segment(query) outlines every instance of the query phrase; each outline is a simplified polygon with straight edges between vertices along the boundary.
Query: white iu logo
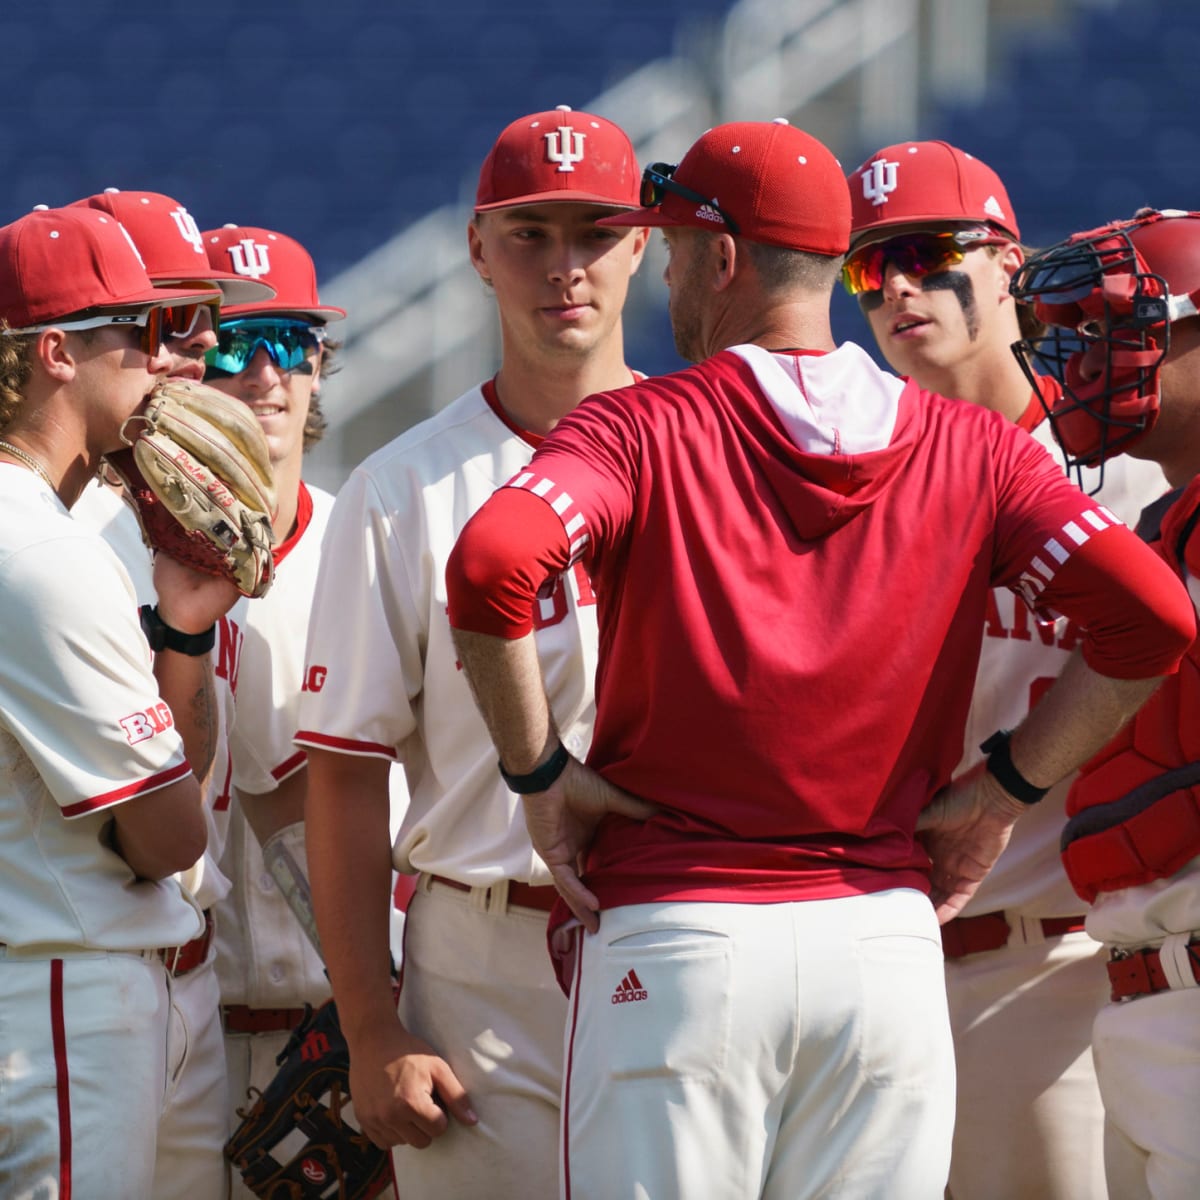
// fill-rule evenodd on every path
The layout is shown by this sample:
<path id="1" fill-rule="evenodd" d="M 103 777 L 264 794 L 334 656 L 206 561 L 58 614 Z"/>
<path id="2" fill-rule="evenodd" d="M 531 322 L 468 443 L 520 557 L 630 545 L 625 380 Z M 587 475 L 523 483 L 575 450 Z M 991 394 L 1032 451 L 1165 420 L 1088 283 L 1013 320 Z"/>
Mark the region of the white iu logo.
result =
<path id="1" fill-rule="evenodd" d="M 581 132 L 576 132 L 569 126 L 561 126 L 557 130 L 545 134 L 548 161 L 558 164 L 558 173 L 573 172 L 575 163 L 583 161 L 585 134 Z"/>
<path id="2" fill-rule="evenodd" d="M 196 253 L 200 254 L 204 253 L 201 233 L 196 222 L 189 212 L 181 206 L 170 213 L 182 238 L 193 246 Z"/>
<path id="3" fill-rule="evenodd" d="M 237 274 L 258 279 L 270 271 L 267 245 L 256 243 L 253 239 L 247 238 L 228 248 L 234 270 Z"/>
<path id="4" fill-rule="evenodd" d="M 873 205 L 879 206 L 887 202 L 889 193 L 896 190 L 898 163 L 879 159 L 871 163 L 869 168 L 862 173 L 863 194 L 865 199 L 872 201 Z"/>

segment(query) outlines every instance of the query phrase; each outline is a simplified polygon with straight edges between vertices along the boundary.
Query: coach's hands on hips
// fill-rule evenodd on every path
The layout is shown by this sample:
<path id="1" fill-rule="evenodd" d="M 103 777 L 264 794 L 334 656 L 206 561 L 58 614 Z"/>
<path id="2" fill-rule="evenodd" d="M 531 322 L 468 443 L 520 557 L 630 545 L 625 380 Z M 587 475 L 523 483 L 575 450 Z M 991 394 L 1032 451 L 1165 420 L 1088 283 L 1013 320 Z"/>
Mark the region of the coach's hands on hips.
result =
<path id="1" fill-rule="evenodd" d="M 1028 807 L 1008 794 L 982 762 L 937 793 L 917 819 L 917 832 L 931 859 L 931 898 L 940 923 L 945 924 L 963 909 L 1007 844 L 1014 823 Z"/>
<path id="2" fill-rule="evenodd" d="M 598 773 L 571 757 L 563 771 L 548 791 L 524 795 L 523 802 L 525 821 L 533 845 L 550 870 L 555 887 L 573 913 L 590 933 L 599 929 L 599 900 L 581 881 L 586 853 L 598 824 L 606 815 L 615 814 L 643 821 L 659 811 L 655 806 L 612 785 Z"/>
<path id="3" fill-rule="evenodd" d="M 363 1132 L 373 1143 L 385 1149 L 395 1145 L 408 1145 L 420 1150 L 427 1147 L 449 1128 L 448 1114 L 464 1125 L 475 1125 L 478 1120 L 465 1090 L 448 1063 L 427 1044 L 407 1031 L 398 1019 L 351 1047 L 349 1085 L 355 1113 Z"/>

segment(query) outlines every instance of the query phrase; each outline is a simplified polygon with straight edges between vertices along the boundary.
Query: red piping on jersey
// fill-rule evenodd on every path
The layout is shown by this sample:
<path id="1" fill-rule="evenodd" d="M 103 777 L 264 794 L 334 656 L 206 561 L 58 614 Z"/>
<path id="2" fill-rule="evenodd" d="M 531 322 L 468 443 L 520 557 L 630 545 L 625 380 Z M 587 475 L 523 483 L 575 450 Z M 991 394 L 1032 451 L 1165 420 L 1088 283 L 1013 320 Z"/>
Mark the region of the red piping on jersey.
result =
<path id="1" fill-rule="evenodd" d="M 486 402 L 498 419 L 511 431 L 535 449 L 540 446 L 544 437 L 525 429 L 515 423 L 500 403 L 493 378 L 487 381 L 481 385 L 481 391 Z"/>
<path id="2" fill-rule="evenodd" d="M 381 755 L 393 760 L 398 758 L 395 748 L 381 744 L 366 742 L 326 735 L 311 731 L 300 730 L 294 737 L 294 741 L 318 747 L 352 754 Z"/>
<path id="3" fill-rule="evenodd" d="M 312 520 L 313 510 L 313 503 L 311 495 L 302 479 L 299 484 L 297 512 L 294 530 L 283 542 L 273 549 L 272 556 L 274 565 L 278 567 L 291 551 L 300 541 Z"/>
<path id="4" fill-rule="evenodd" d="M 70 1082 L 65 1031 L 65 1018 L 63 1004 L 63 959 L 53 959 L 50 963 L 50 993 L 52 1038 L 54 1054 L 59 1133 L 59 1200 L 71 1200 L 72 1184 Z"/>
<path id="5" fill-rule="evenodd" d="M 145 779 L 73 804 L 62 807 L 62 815 L 67 818 L 83 814 L 103 808 L 135 796 L 153 791 L 175 782 L 191 773 L 191 767 L 186 760 L 177 766 Z"/>
<path id="6" fill-rule="evenodd" d="M 281 782 L 306 764 L 308 754 L 303 750 L 299 750 L 270 771 L 272 776 L 277 782 Z"/>

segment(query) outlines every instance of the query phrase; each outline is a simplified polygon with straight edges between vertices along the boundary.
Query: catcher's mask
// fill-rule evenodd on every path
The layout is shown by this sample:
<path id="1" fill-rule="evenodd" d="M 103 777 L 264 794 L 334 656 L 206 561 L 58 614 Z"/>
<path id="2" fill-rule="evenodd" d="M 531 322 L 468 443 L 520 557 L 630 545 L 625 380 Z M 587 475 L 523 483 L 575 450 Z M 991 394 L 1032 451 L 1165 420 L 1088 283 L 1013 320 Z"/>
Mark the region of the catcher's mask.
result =
<path id="1" fill-rule="evenodd" d="M 1049 409 L 1053 430 L 1071 469 L 1098 465 L 1133 446 L 1153 427 L 1160 407 L 1159 382 L 1161 365 L 1169 349 L 1171 322 L 1199 314 L 1195 303 L 1200 296 L 1200 213 L 1148 210 L 1133 218 L 1079 234 L 1028 259 L 1015 275 L 1010 289 L 1017 301 L 1031 303 L 1046 332 L 1014 343 L 1013 350 L 1036 391 L 1037 376 L 1051 374 L 1062 384 L 1062 395 Z"/>

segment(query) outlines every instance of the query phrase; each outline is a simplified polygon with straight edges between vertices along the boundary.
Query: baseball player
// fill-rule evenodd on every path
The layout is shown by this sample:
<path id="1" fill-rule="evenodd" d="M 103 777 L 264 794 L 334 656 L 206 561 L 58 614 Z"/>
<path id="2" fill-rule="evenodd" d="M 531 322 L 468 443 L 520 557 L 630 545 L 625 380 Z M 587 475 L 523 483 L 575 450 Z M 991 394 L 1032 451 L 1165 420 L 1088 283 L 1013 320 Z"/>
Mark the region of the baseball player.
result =
<path id="1" fill-rule="evenodd" d="M 204 780 L 204 799 L 208 830 L 207 851 L 179 880 L 205 913 L 205 932 L 177 955 L 171 997 L 173 1018 L 183 1031 L 181 1060 L 169 1064 L 167 1102 L 159 1127 L 153 1195 L 155 1200 L 190 1199 L 224 1196 L 226 1173 L 222 1150 L 227 1133 L 229 1105 L 213 930 L 217 902 L 229 891 L 229 882 L 217 866 L 229 829 L 228 731 L 233 722 L 237 649 L 243 640 L 246 601 L 240 600 L 219 621 L 213 661 L 219 723 L 213 770 Z M 196 221 L 181 203 L 161 193 L 108 189 L 73 205 L 98 210 L 117 219 L 132 239 L 155 286 L 172 286 L 195 280 L 220 289 L 220 300 L 268 298 L 274 294 L 269 285 L 209 265 Z M 72 509 L 72 516 L 99 532 L 112 547 L 133 581 L 139 603 L 154 603 L 152 561 L 141 538 L 134 512 L 112 487 L 88 486 Z M 215 346 L 219 304 L 198 307 L 191 325 L 165 338 L 164 348 L 169 357 L 167 378 L 202 380 L 205 352 Z"/>
<path id="2" fill-rule="evenodd" d="M 1179 659 L 1195 624 L 1186 595 L 1131 532 L 1073 486 L 1040 446 L 992 412 L 941 398 L 879 371 L 855 345 L 833 346 L 828 303 L 850 235 L 850 200 L 840 165 L 819 141 L 780 121 L 722 124 L 704 134 L 678 164 L 645 169 L 645 208 L 605 222 L 664 227 L 671 318 L 678 350 L 699 366 L 592 398 L 561 422 L 524 467 L 467 524 L 446 567 L 448 603 L 460 660 L 492 732 L 509 786 L 524 794 L 529 831 L 565 900 L 550 925 L 571 989 L 563 1122 L 564 1195 L 581 1196 L 940 1197 L 949 1166 L 954 1080 L 937 918 L 962 908 L 1026 804 L 1089 753 Z M 971 693 L 970 675 L 992 586 L 1003 583 L 1081 620 L 1085 653 L 980 770 L 948 789 Z M 537 595 L 583 562 L 595 584 L 600 628 L 595 730 L 587 768 L 558 737 L 528 635 Z"/>
<path id="3" fill-rule="evenodd" d="M 1103 1110 L 1092 1064 L 1090 1024 L 1106 996 L 1098 948 L 1085 932 L 1082 907 L 1063 871 L 1057 848 L 1069 780 L 1063 780 L 1016 826 L 1007 848 L 961 915 L 941 927 L 958 1084 L 950 1190 L 956 1200 L 1006 1200 L 1017 1195 L 1069 1200 L 1104 1197 Z M 849 178 L 852 212 L 851 247 L 843 274 L 890 366 L 928 390 L 990 408 L 1027 430 L 1053 454 L 1058 451 L 1045 411 L 1061 394 L 1056 379 L 1042 375 L 1033 390 L 1011 349 L 1032 311 L 1009 296 L 1009 281 L 1024 259 L 1016 216 L 1002 181 L 985 163 L 942 141 L 891 144 L 869 157 Z M 1022 600 L 1006 589 L 994 589 L 984 624 L 983 641 L 959 774 L 981 760 L 980 745 L 995 729 L 1016 726 L 1068 661 L 1080 632 L 1066 621 L 1037 623 Z M 1144 507 L 1167 489 L 1156 464 L 1118 458 L 1102 470 L 1086 469 L 1081 486 L 1131 527 Z"/>
<path id="4" fill-rule="evenodd" d="M 308 849 L 318 924 L 351 1057 L 351 1092 L 364 1129 L 379 1146 L 397 1146 L 393 1165 L 406 1197 L 554 1195 L 565 1006 L 544 955 L 546 917 L 555 896 L 545 867 L 531 848 L 514 796 L 494 770 L 494 753 L 457 663 L 447 620 L 443 568 L 458 531 L 498 484 L 524 465 L 544 436 L 587 394 L 635 381 L 624 357 L 621 316 L 629 281 L 641 261 L 647 232 L 602 229 L 598 218 L 637 204 L 638 171 L 628 136 L 603 117 L 562 107 L 519 118 L 502 131 L 483 164 L 467 239 L 472 265 L 497 299 L 503 357 L 497 374 L 369 457 L 341 489 L 327 535 L 313 610 L 298 741 L 309 748 Z M 590 737 L 596 640 L 594 593 L 581 569 L 539 599 L 537 645 L 563 736 L 582 754 Z M 408 910 L 398 1017 L 388 970 L 387 931 L 381 916 L 392 865 L 418 879 Z M 393 847 L 387 833 L 387 776 L 391 761 L 404 762 L 412 800 Z"/>
<path id="5" fill-rule="evenodd" d="M 303 652 L 320 545 L 334 498 L 301 479 L 303 455 L 325 429 L 317 392 L 329 368 L 327 326 L 345 318 L 345 310 L 320 303 L 313 260 L 297 241 L 277 231 L 230 224 L 202 235 L 211 268 L 270 284 L 273 298 L 224 307 L 216 341 L 206 355 L 205 382 L 249 405 L 268 440 L 278 496 L 276 574 L 270 593 L 248 606 L 238 673 L 238 704 L 231 739 L 234 802 L 230 838 L 221 864 L 234 886 L 218 907 L 218 962 L 232 1103 L 224 1118 L 232 1128 L 251 1088 L 262 1090 L 276 1073 L 276 1059 L 308 1003 L 318 1005 L 330 996 L 320 957 L 289 906 L 244 814 L 257 818 L 263 843 L 271 841 L 304 877 L 303 799 L 306 756 L 292 742 L 296 706 L 302 687 Z M 232 1195 L 249 1196 L 239 1176 L 233 1178 Z"/>
<path id="6" fill-rule="evenodd" d="M 0 230 L 0 317 L 8 325 L 0 342 L 0 599 L 10 631 L 0 663 L 0 855 L 0 971 L 0 1060 L 4 1065 L 4 1145 L 0 1157 L 0 1193 L 9 1196 L 151 1196 L 154 1191 L 156 1132 L 187 1037 L 172 1013 L 172 996 L 205 929 L 204 913 L 173 875 L 191 867 L 205 851 L 207 833 L 200 784 L 212 761 L 217 731 L 210 655 L 217 621 L 238 596 L 232 584 L 196 573 L 163 555 L 154 565 L 156 604 L 141 613 L 131 580 L 105 542 L 67 512 L 99 466 L 100 455 L 122 447 L 122 429 L 171 362 L 162 338 L 187 331 L 219 293 L 208 287 L 155 288 L 125 230 L 112 216 L 92 208 L 35 211 Z"/>
<path id="7" fill-rule="evenodd" d="M 1196 710 L 1200 689 L 1200 642 L 1193 642 L 1182 665 L 1112 743 L 1083 768 L 1070 793 L 1062 841 L 1066 870 L 1078 894 L 1090 903 L 1086 931 L 1106 948 L 1111 1000 L 1096 1016 L 1093 1043 L 1097 1074 L 1106 1112 L 1105 1157 L 1109 1194 L 1121 1200 L 1180 1200 L 1200 1194 L 1200 1154 L 1194 1137 L 1200 1092 L 1200 751 Z M 1119 452 L 1160 464 L 1173 490 L 1163 503 L 1148 509 L 1142 527 L 1200 607 L 1200 536 L 1196 532 L 1200 504 L 1200 378 L 1195 365 L 1200 341 L 1200 213 L 1144 210 L 1133 220 L 1082 233 L 1030 259 L 1014 281 L 1014 294 L 1034 303 L 1038 315 L 1052 324 L 1047 337 L 1021 343 L 1031 370 L 1062 370 L 1065 392 L 1055 408 L 1056 426 L 1073 461 L 1091 465 Z"/>

